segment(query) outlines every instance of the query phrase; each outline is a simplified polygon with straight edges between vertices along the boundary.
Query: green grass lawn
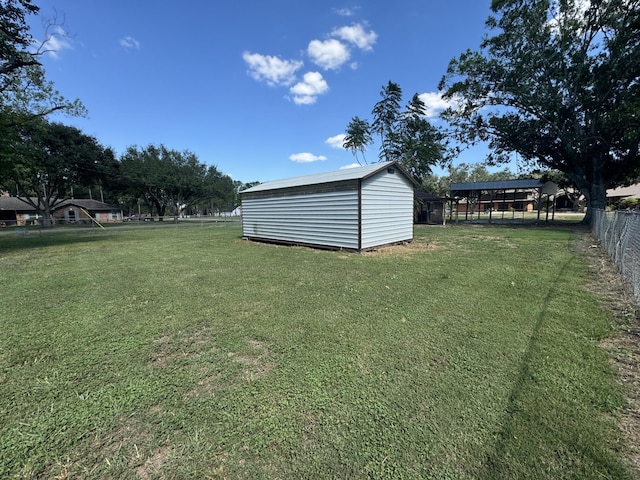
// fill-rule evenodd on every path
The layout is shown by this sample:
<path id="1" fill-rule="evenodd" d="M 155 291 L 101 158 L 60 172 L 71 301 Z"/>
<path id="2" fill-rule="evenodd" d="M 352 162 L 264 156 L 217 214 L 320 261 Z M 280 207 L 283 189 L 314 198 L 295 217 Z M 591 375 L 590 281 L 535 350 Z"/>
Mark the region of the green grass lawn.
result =
<path id="1" fill-rule="evenodd" d="M 2 295 L 0 350 L 0 478 L 381 478 L 488 479 L 631 478 L 621 459 L 624 448 L 615 416 L 625 399 L 599 341 L 611 333 L 612 318 L 583 286 L 591 278 L 583 260 L 572 247 L 574 231 L 568 227 L 538 228 L 488 226 L 418 227 L 413 245 L 360 254 L 242 242 L 239 226 L 185 225 L 146 225 L 109 228 L 61 229 L 17 235 L 9 229 L 0 235 L 0 291 Z"/>

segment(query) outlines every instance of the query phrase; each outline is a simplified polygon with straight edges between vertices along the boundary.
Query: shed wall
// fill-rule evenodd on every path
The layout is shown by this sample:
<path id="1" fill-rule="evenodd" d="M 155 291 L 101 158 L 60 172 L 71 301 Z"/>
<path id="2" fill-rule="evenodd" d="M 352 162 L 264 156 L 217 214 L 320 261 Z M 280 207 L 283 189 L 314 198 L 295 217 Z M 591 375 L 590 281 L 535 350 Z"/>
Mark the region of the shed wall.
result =
<path id="1" fill-rule="evenodd" d="M 327 246 L 339 248 L 358 249 L 358 192 L 354 189 L 337 191 L 276 196 L 268 198 L 242 198 L 242 215 L 243 235 L 248 238 Z"/>
<path id="2" fill-rule="evenodd" d="M 397 170 L 392 174 L 385 171 L 362 181 L 362 241 L 361 248 L 370 248 L 380 245 L 413 240 L 413 210 L 414 190 L 412 182 Z"/>

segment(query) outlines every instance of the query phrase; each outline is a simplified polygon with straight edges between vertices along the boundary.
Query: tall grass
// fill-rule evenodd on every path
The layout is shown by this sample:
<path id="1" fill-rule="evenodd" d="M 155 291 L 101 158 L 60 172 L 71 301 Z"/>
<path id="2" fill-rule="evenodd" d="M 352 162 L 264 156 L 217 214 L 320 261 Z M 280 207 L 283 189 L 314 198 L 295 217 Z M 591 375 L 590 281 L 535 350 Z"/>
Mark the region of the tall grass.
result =
<path id="1" fill-rule="evenodd" d="M 0 319 L 0 477 L 17 478 L 513 478 L 628 478 L 620 456 L 623 447 L 614 416 L 625 400 L 599 342 L 610 333 L 610 317 L 583 287 L 590 274 L 572 246 L 574 232 L 570 229 L 498 227 L 417 228 L 414 244 L 366 254 L 352 254 L 244 242 L 237 227 L 143 226 L 125 228 L 70 230 L 21 236 L 5 234 L 0 237 L 2 309 Z"/>

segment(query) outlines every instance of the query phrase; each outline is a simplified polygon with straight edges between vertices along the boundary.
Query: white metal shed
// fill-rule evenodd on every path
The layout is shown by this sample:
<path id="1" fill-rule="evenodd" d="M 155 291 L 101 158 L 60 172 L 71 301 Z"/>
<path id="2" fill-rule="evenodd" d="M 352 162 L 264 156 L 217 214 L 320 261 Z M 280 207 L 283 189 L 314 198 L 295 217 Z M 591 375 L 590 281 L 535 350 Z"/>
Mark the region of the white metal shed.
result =
<path id="1" fill-rule="evenodd" d="M 290 244 L 359 251 L 383 245 L 413 240 L 413 208 L 415 180 L 396 162 L 384 162 L 365 166 L 263 183 L 241 192 L 243 236 L 248 239 Z"/>

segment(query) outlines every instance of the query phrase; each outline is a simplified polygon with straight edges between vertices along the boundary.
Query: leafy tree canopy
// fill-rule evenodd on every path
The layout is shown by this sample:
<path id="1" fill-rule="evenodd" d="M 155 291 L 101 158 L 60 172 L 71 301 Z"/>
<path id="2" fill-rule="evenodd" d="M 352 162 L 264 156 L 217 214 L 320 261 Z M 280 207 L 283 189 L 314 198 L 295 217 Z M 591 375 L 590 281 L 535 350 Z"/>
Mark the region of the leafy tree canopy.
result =
<path id="1" fill-rule="evenodd" d="M 361 119 L 357 116 L 354 116 L 347 127 L 346 134 L 343 145 L 344 148 L 350 150 L 360 165 L 367 164 L 365 154 L 367 147 L 373 143 L 373 139 L 371 135 L 371 127 L 368 121 Z M 360 153 L 362 157 L 362 163 L 358 157 L 358 153 Z"/>
<path id="2" fill-rule="evenodd" d="M 143 149 L 133 146 L 128 148 L 120 160 L 121 183 L 133 197 L 143 199 L 146 203 L 154 208 L 156 213 L 162 217 L 166 214 L 167 207 L 171 207 L 177 217 L 183 210 L 196 205 L 213 206 L 219 208 L 232 202 L 235 192 L 234 184 L 230 177 L 222 174 L 213 166 L 208 167 L 199 161 L 194 153 L 187 151 L 180 152 L 163 146 L 150 145 Z"/>
<path id="3" fill-rule="evenodd" d="M 493 151 L 490 160 L 497 162 L 506 161 L 510 152 L 518 152 L 523 159 L 562 172 L 585 195 L 588 209 L 585 221 L 589 221 L 593 209 L 605 207 L 607 189 L 624 183 L 640 174 L 640 0 L 494 0 L 491 7 L 493 14 L 486 22 L 489 32 L 478 51 L 469 50 L 451 61 L 440 86 L 455 105 L 442 114 L 453 127 L 456 140 L 467 143 L 487 140 Z"/>
<path id="4" fill-rule="evenodd" d="M 45 40 L 37 46 L 26 22 L 27 17 L 38 14 L 39 8 L 33 4 L 31 0 L 0 0 L 0 112 L 4 117 L 5 126 L 15 124 L 16 120 L 23 121 L 31 115 L 42 116 L 60 110 L 72 115 L 82 115 L 86 113 L 84 107 L 78 100 L 68 101 L 56 91 L 52 83 L 46 80 L 40 57 L 48 51 L 46 47 L 52 36 L 60 35 L 60 31 L 52 21 L 48 23 L 45 34 Z"/>
<path id="5" fill-rule="evenodd" d="M 33 54 L 29 53 L 29 48 L 32 46 L 33 40 L 26 22 L 26 16 L 38 14 L 39 8 L 32 4 L 31 0 L 2 0 L 0 4 L 0 54 L 0 76 L 4 76 L 29 65 L 35 65 L 40 64 Z M 0 86 L 0 89 L 5 89 Z"/>
<path id="6" fill-rule="evenodd" d="M 472 164 L 462 163 L 456 166 L 449 166 L 445 175 L 439 176 L 432 174 L 425 176 L 422 182 L 421 189 L 427 192 L 434 193 L 443 196 L 449 195 L 451 183 L 482 182 L 506 180 L 511 180 L 518 176 L 507 168 L 494 172 L 490 172 L 486 164 L 480 163 Z"/>
<path id="7" fill-rule="evenodd" d="M 2 162 L 2 158 L 6 159 L 11 152 L 7 152 L 25 132 L 20 130 L 26 124 L 33 121 L 33 128 L 38 128 L 38 119 L 58 111 L 74 116 L 84 115 L 86 110 L 79 100 L 69 101 L 63 97 L 45 77 L 45 73 L 39 58 L 45 53 L 44 47 L 46 40 L 37 49 L 26 21 L 27 16 L 38 14 L 39 10 L 30 0 L 0 0 L 0 177 L 8 175 L 11 165 Z"/>
<path id="8" fill-rule="evenodd" d="M 68 197 L 71 190 L 75 185 L 90 185 L 99 183 L 102 178 L 109 175 L 108 170 L 114 166 L 113 152 L 109 149 L 104 149 L 95 138 L 86 135 L 76 128 L 57 123 L 50 123 L 42 119 L 34 120 L 16 126 L 16 134 L 8 148 L 0 153 L 0 161 L 10 166 L 0 180 L 0 189 L 14 191 L 44 217 L 44 226 L 51 226 L 51 209 L 60 201 Z"/>
<path id="9" fill-rule="evenodd" d="M 375 104 L 372 111 L 373 119 L 372 123 L 355 115 L 348 125 L 343 147 L 351 150 L 359 164 L 358 152 L 362 156 L 362 160 L 366 163 L 365 154 L 367 147 L 374 143 L 373 134 L 379 135 L 380 140 L 380 160 L 399 161 L 416 179 L 421 179 L 431 171 L 431 166 L 437 163 L 445 163 L 448 158 L 443 135 L 425 119 L 425 105 L 416 93 L 403 111 L 401 106 L 402 90 L 398 84 L 389 81 L 380 92 L 381 99 Z"/>

